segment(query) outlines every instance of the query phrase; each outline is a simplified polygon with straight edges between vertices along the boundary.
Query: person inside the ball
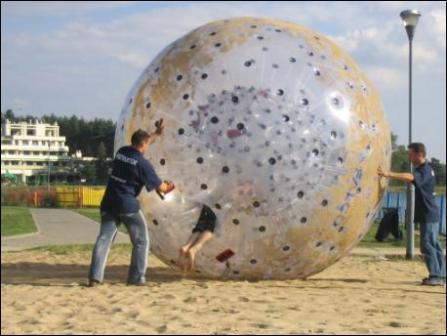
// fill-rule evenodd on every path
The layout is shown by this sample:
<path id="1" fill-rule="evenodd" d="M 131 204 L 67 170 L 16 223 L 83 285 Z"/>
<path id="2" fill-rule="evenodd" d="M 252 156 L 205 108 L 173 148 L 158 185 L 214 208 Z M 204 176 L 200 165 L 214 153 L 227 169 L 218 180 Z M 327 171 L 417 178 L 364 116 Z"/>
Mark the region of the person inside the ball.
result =
<path id="1" fill-rule="evenodd" d="M 194 266 L 196 253 L 201 250 L 204 245 L 214 237 L 214 231 L 217 219 L 215 213 L 207 206 L 203 204 L 202 207 L 201 212 L 196 225 L 192 231 L 192 233 L 185 245 L 180 248 L 179 254 L 178 265 L 185 271 L 189 271 L 193 270 Z"/>

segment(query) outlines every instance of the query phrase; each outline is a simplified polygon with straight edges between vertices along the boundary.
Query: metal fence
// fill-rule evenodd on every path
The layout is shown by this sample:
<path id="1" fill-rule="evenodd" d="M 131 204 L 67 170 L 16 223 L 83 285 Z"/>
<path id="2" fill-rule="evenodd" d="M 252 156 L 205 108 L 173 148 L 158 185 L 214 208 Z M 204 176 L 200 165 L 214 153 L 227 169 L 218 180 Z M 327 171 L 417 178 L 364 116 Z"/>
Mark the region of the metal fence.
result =
<path id="1" fill-rule="evenodd" d="M 406 198 L 406 192 L 386 192 L 382 203 L 382 207 L 388 208 L 390 207 L 394 207 L 398 209 L 399 219 L 399 223 L 405 222 Z M 440 214 L 440 233 L 446 235 L 446 209 L 445 194 L 436 195 L 436 202 L 438 203 Z M 380 210 L 377 218 L 381 219 L 383 216 L 383 210 Z"/>

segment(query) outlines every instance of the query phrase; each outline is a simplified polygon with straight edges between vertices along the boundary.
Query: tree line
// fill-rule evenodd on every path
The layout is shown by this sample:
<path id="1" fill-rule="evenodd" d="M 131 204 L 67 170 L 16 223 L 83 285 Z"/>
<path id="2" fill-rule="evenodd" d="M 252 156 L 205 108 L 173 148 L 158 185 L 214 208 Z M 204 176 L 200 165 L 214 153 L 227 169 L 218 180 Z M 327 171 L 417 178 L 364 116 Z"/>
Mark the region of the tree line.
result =
<path id="1" fill-rule="evenodd" d="M 97 158 L 96 162 L 79 167 L 81 174 L 87 178 L 87 182 L 105 183 L 107 180 L 107 171 L 110 167 L 110 161 L 106 158 L 112 158 L 113 154 L 114 136 L 116 123 L 109 119 L 96 118 L 92 120 L 86 120 L 73 115 L 70 117 L 59 117 L 52 114 L 50 115 L 45 115 L 40 119 L 45 122 L 50 123 L 57 122 L 60 127 L 60 134 L 66 137 L 66 142 L 70 149 L 72 155 L 77 149 L 82 151 L 83 156 L 93 156 Z M 397 135 L 391 133 L 392 147 L 392 162 L 391 169 L 396 172 L 403 172 L 408 171 L 408 151 L 406 146 L 397 144 Z M 445 186 L 446 182 L 446 167 L 445 163 L 441 163 L 439 159 L 432 157 L 429 159 L 435 172 L 438 186 Z M 37 118 L 33 116 L 16 116 L 10 108 L 4 113 L 2 113 L 2 119 L 6 118 L 13 122 L 28 121 Z M 404 185 L 404 183 L 396 180 L 390 180 L 391 186 L 397 186 Z"/>

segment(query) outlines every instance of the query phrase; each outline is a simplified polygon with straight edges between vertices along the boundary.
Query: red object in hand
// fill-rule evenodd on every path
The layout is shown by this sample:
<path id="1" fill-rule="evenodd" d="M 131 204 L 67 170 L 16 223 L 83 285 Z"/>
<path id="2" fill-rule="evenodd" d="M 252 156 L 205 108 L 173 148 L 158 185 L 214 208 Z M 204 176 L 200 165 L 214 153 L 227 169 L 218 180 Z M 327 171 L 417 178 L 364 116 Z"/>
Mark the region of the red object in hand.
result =
<path id="1" fill-rule="evenodd" d="M 234 255 L 236 254 L 230 249 L 228 249 L 224 251 L 215 257 L 220 262 L 224 262 Z"/>

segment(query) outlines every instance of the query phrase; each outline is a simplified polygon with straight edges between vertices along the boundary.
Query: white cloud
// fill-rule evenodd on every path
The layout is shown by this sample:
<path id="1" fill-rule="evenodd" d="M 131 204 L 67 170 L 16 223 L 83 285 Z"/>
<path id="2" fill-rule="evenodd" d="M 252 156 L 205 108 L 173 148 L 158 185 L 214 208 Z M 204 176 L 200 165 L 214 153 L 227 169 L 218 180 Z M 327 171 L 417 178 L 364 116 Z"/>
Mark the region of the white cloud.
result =
<path id="1" fill-rule="evenodd" d="M 129 65 L 138 69 L 140 69 L 147 65 L 148 61 L 146 57 L 142 54 L 138 53 L 122 53 L 124 54 L 119 54 L 117 55 L 117 59 Z"/>
<path id="2" fill-rule="evenodd" d="M 365 70 L 369 78 L 373 81 L 375 87 L 379 89 L 382 94 L 391 92 L 395 92 L 399 90 L 403 87 L 405 78 L 403 76 L 405 75 L 400 71 L 394 68 L 379 66 L 366 66 Z"/>

